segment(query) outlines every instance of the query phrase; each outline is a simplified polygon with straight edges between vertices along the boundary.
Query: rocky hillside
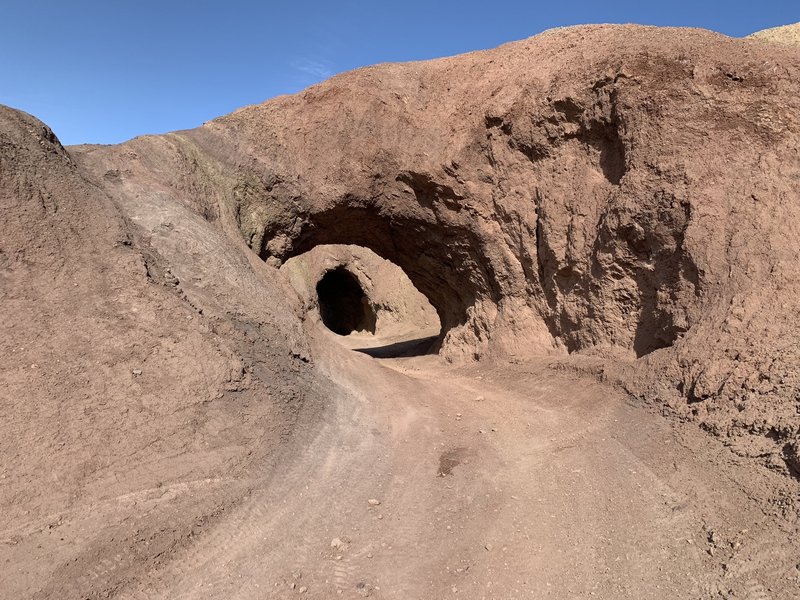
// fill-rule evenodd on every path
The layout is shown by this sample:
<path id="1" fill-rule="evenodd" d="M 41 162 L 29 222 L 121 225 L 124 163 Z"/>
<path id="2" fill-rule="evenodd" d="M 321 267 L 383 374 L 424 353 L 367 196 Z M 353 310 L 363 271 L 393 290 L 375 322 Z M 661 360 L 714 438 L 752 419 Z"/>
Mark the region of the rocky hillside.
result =
<path id="1" fill-rule="evenodd" d="M 0 404 L 4 416 L 0 447 L 0 528 L 4 532 L 0 561 L 4 566 L 3 597 L 22 598 L 39 589 L 41 598 L 86 598 L 90 588 L 113 587 L 131 577 L 131 570 L 156 566 L 213 515 L 226 512 L 247 486 L 215 486 L 218 477 L 248 474 L 255 464 L 260 470 L 277 460 L 277 449 L 291 442 L 298 413 L 319 398 L 310 388 L 324 377 L 313 371 L 297 305 L 279 277 L 257 259 L 251 261 L 241 240 L 214 229 L 199 215 L 165 197 L 156 204 L 119 204 L 86 176 L 49 128 L 30 116 L 0 106 L 0 356 Z M 184 496 L 177 493 L 189 480 L 217 487 L 213 494 Z M 118 517 L 128 502 L 147 508 Z"/>
<path id="2" fill-rule="evenodd" d="M 136 139 L 117 147 L 85 147 L 73 152 L 82 169 L 115 198 L 170 198 L 209 220 L 223 219 L 267 265 L 275 266 L 320 244 L 359 244 L 398 264 L 437 309 L 442 325 L 440 352 L 453 361 L 514 355 L 594 356 L 604 360 L 603 375 L 728 439 L 739 453 L 760 457 L 775 467 L 798 472 L 800 389 L 797 312 L 799 308 L 800 193 L 800 56 L 794 47 L 733 39 L 709 31 L 626 26 L 590 26 L 552 31 L 493 50 L 421 63 L 379 65 L 343 74 L 303 92 L 239 110 L 192 131 Z"/>

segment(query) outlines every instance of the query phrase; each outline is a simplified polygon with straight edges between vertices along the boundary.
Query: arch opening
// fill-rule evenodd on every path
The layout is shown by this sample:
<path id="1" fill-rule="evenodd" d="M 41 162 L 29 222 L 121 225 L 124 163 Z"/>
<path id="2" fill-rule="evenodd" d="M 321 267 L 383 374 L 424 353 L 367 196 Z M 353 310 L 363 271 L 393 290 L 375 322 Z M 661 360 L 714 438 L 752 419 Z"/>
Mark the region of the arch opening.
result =
<path id="1" fill-rule="evenodd" d="M 316 286 L 316 290 L 321 320 L 327 328 L 339 335 L 346 336 L 357 331 L 365 331 L 375 334 L 377 316 L 375 310 L 361 286 L 359 279 L 342 265 L 334 269 L 326 271 Z"/>
<path id="2" fill-rule="evenodd" d="M 435 346 L 437 352 L 442 349 L 446 338 L 454 329 L 459 332 L 456 343 L 447 347 L 448 357 L 473 352 L 466 341 L 477 331 L 472 309 L 482 299 L 498 300 L 499 293 L 493 280 L 492 268 L 475 233 L 456 221 L 438 217 L 431 211 L 422 211 L 418 214 L 406 215 L 389 208 L 382 209 L 356 198 L 347 197 L 322 210 L 305 214 L 289 232 L 278 225 L 268 223 L 260 237 L 260 255 L 263 260 L 284 263 L 324 245 L 358 245 L 399 266 L 418 291 L 424 295 L 437 313 L 440 327 Z"/>
<path id="3" fill-rule="evenodd" d="M 338 334 L 341 345 L 377 358 L 392 358 L 434 353 L 440 349 L 436 344 L 441 332 L 441 320 L 429 299 L 417 288 L 404 270 L 398 265 L 363 246 L 339 244 L 321 244 L 286 261 L 281 269 L 288 277 L 291 284 L 299 294 L 315 322 Z"/>

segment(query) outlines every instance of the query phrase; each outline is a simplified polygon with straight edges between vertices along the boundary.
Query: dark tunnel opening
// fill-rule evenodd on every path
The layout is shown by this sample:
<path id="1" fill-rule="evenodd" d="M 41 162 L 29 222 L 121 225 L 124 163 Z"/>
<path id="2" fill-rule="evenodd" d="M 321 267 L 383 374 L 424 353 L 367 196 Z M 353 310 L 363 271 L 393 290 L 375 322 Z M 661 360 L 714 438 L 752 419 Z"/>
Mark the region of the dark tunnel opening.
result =
<path id="1" fill-rule="evenodd" d="M 430 349 L 431 353 L 440 353 L 449 339 L 447 352 L 453 357 L 467 353 L 477 357 L 477 351 L 471 353 L 465 342 L 479 328 L 471 326 L 463 329 L 474 318 L 472 310 L 481 301 L 500 301 L 500 293 L 493 268 L 480 237 L 458 222 L 449 222 L 426 212 L 413 215 L 395 214 L 393 207 L 380 208 L 350 196 L 338 199 L 333 206 L 321 211 L 305 214 L 292 232 L 286 232 L 278 224 L 265 226 L 260 244 L 260 256 L 264 260 L 282 265 L 322 245 L 353 245 L 366 248 L 402 269 L 414 287 L 425 297 L 437 314 L 440 330 Z M 381 307 L 374 303 L 373 308 L 377 315 L 376 331 L 381 325 Z M 463 334 L 452 338 L 448 335 L 454 329 Z M 314 294 L 317 281 L 308 290 Z"/>
<path id="2" fill-rule="evenodd" d="M 428 222 L 400 217 L 390 218 L 368 207 L 352 206 L 344 204 L 315 214 L 295 236 L 290 246 L 284 246 L 281 253 L 275 254 L 282 262 L 303 254 L 319 245 L 346 244 L 362 246 L 399 266 L 408 276 L 415 287 L 425 295 L 438 314 L 441 325 L 439 341 L 453 328 L 464 324 L 468 319 L 468 309 L 476 303 L 478 289 L 494 290 L 488 282 L 487 266 L 480 256 L 480 243 L 467 231 L 440 223 L 435 226 Z M 264 242 L 260 255 L 265 261 L 271 256 L 268 242 Z M 274 232 L 264 231 L 264 240 L 274 239 Z"/>
<path id="3" fill-rule="evenodd" d="M 316 289 L 321 319 L 327 328 L 339 335 L 346 336 L 355 331 L 367 331 L 374 334 L 376 328 L 377 316 L 358 280 L 359 279 L 344 267 L 341 266 L 326 272 L 316 285 Z"/>

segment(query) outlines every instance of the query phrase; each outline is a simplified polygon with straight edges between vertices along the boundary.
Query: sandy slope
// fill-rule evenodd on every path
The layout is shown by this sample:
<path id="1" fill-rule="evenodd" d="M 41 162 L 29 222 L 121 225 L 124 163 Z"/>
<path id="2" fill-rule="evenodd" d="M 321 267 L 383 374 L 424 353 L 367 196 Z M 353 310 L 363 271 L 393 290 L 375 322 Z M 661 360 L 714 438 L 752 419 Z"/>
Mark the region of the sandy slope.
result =
<path id="1" fill-rule="evenodd" d="M 175 203 L 120 205 L 86 179 L 49 129 L 31 117 L 0 106 L 0 329 L 0 408 L 4 417 L 0 439 L 0 562 L 3 578 L 1 598 L 83 598 L 116 588 L 165 560 L 171 549 L 185 545 L 198 526 L 236 501 L 246 485 L 249 464 L 275 464 L 282 444 L 292 437 L 291 426 L 314 381 L 300 320 L 279 280 L 257 259 L 251 263 L 234 242 L 195 213 Z M 92 576 L 106 560 L 114 560 L 117 568 L 110 580 Z M 218 489 L 218 493 L 193 497 L 195 488 Z"/>

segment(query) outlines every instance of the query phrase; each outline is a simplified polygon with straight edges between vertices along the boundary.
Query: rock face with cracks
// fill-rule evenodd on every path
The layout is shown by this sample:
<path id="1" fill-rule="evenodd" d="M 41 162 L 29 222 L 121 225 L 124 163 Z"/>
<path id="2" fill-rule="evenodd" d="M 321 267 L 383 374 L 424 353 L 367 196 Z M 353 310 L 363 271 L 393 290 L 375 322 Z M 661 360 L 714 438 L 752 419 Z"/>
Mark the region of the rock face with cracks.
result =
<path id="1" fill-rule="evenodd" d="M 798 392 L 797 339 L 800 162 L 798 155 L 800 57 L 796 46 L 733 39 L 706 31 L 623 26 L 592 26 L 552 31 L 492 50 L 422 63 L 380 65 L 340 75 L 303 92 L 239 110 L 192 131 L 137 139 L 117 147 L 76 150 L 77 160 L 109 189 L 158 191 L 176 196 L 212 220 L 220 203 L 234 214 L 241 235 L 253 251 L 274 267 L 321 244 L 359 244 L 398 264 L 434 306 L 443 325 L 439 353 L 455 361 L 505 353 L 593 354 L 617 359 L 612 370 L 632 359 L 641 359 L 622 369 L 632 391 L 659 399 L 727 436 L 746 428 L 769 440 L 771 448 L 796 469 Z"/>

